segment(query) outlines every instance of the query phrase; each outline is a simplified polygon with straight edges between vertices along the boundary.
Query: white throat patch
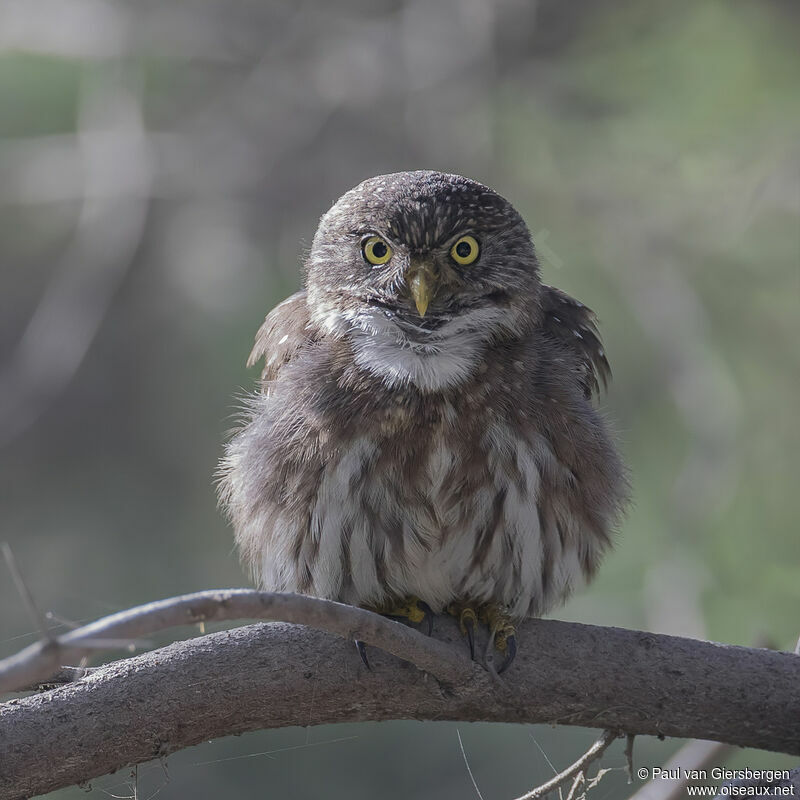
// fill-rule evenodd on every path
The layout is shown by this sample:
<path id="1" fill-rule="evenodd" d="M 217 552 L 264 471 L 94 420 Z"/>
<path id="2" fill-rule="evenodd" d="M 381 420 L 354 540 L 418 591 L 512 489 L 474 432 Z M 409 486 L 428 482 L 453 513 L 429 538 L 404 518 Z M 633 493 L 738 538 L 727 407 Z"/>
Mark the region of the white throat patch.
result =
<path id="1" fill-rule="evenodd" d="M 368 333 L 362 330 L 354 330 L 352 335 L 356 364 L 383 379 L 388 386 L 411 383 L 424 391 L 435 391 L 449 388 L 468 378 L 475 370 L 483 350 L 481 338 L 474 334 L 465 336 L 459 341 L 444 342 L 430 347 L 411 346 L 396 339 Z"/>
<path id="2" fill-rule="evenodd" d="M 446 322 L 436 330 L 410 329 L 380 309 L 367 308 L 352 312 L 329 312 L 324 324 L 327 329 L 349 338 L 352 343 L 356 364 L 382 380 L 390 387 L 411 384 L 423 391 L 432 392 L 450 388 L 464 381 L 474 373 L 483 358 L 487 342 L 496 331 L 503 327 L 511 327 L 512 311 L 497 307 L 484 307 L 467 311 Z"/>

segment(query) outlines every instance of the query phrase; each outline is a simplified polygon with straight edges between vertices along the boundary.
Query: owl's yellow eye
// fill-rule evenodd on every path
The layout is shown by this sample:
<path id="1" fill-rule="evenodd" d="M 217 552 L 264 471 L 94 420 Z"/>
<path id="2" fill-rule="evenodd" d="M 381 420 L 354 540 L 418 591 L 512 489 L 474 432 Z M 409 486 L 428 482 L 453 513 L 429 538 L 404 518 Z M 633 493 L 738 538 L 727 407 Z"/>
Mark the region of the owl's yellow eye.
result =
<path id="1" fill-rule="evenodd" d="M 393 254 L 391 247 L 379 236 L 371 236 L 363 243 L 363 250 L 364 256 L 369 263 L 375 265 L 381 265 L 385 264 L 389 261 Z"/>
<path id="2" fill-rule="evenodd" d="M 468 234 L 458 239 L 450 250 L 450 255 L 457 264 L 464 266 L 472 264 L 478 258 L 479 252 L 479 246 L 477 240 Z"/>

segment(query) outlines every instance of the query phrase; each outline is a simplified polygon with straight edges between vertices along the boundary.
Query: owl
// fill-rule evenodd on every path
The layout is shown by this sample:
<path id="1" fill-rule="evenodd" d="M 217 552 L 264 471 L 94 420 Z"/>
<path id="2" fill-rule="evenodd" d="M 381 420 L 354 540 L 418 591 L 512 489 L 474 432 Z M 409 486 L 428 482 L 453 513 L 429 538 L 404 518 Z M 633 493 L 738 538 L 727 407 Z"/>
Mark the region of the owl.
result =
<path id="1" fill-rule="evenodd" d="M 220 499 L 232 523 L 241 555 L 261 589 L 327 598 L 419 622 L 443 611 L 456 616 L 473 652 L 475 626 L 485 622 L 506 669 L 517 650 L 515 624 L 553 609 L 595 572 L 626 504 L 627 482 L 622 460 L 592 399 L 611 374 L 591 310 L 564 293 L 542 283 L 534 245 L 524 220 L 506 199 L 477 181 L 432 170 L 374 176 L 347 192 L 322 216 L 306 263 L 304 287 L 270 312 L 257 334 L 248 365 L 265 360 L 258 391 L 247 401 L 244 421 L 229 441 L 220 468 Z"/>

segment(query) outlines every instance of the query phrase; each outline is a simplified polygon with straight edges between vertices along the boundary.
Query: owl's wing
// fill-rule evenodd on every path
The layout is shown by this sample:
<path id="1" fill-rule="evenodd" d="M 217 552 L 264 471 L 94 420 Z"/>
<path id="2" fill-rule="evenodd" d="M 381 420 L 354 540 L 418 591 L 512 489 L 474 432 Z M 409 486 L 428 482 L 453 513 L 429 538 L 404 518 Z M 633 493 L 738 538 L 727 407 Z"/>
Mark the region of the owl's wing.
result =
<path id="1" fill-rule="evenodd" d="M 599 392 L 601 386 L 605 388 L 611 376 L 611 370 L 602 345 L 594 312 L 575 299 L 558 289 L 547 285 L 542 285 L 543 327 L 545 334 L 558 342 L 576 356 L 581 372 L 580 381 L 587 398 Z"/>
<path id="2" fill-rule="evenodd" d="M 309 316 L 305 290 L 294 294 L 274 308 L 268 315 L 256 334 L 255 343 L 247 362 L 248 368 L 254 365 L 262 358 L 266 359 L 261 374 L 262 381 L 272 381 L 284 365 L 289 362 L 303 345 L 313 340 L 314 336 L 308 326 Z"/>

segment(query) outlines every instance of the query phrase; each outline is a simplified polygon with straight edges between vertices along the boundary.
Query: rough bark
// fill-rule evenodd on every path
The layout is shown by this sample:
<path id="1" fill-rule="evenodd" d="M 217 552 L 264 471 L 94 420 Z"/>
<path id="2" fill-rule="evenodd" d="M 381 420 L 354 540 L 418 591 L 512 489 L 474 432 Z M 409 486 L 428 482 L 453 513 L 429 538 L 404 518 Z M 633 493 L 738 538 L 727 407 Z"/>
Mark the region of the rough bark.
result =
<path id="1" fill-rule="evenodd" d="M 800 755 L 800 661 L 795 654 L 730 646 L 640 632 L 544 620 L 527 621 L 519 630 L 520 653 L 510 670 L 497 681 L 481 665 L 464 662 L 463 672 L 456 680 L 442 680 L 390 655 L 371 648 L 372 671 L 365 670 L 351 642 L 300 625 L 257 624 L 181 642 L 100 668 L 74 684 L 0 704 L 0 799 L 22 798 L 109 773 L 123 766 L 153 759 L 211 738 L 263 728 L 367 720 L 410 719 L 557 723 L 643 734 L 709 739 Z M 437 619 L 435 636 L 457 648 L 465 647 L 453 620 Z"/>

